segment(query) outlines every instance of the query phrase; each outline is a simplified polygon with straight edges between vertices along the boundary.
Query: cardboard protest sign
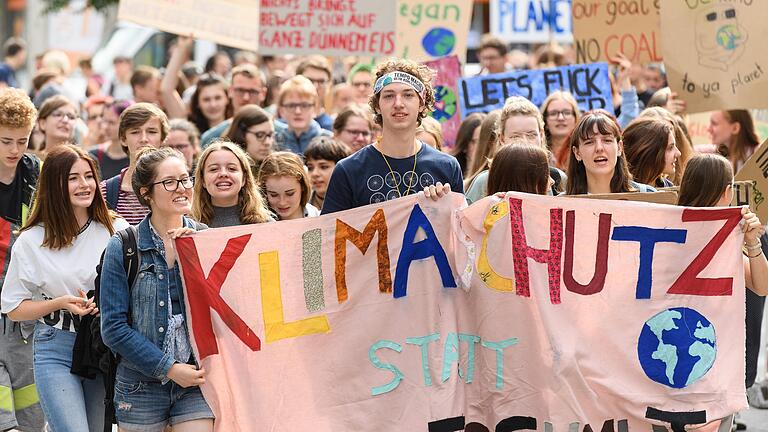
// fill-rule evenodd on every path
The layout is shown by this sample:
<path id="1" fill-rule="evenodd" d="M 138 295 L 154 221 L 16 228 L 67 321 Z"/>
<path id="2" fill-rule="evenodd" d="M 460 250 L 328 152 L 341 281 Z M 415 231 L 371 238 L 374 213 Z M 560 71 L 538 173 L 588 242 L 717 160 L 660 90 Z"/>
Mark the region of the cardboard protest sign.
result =
<path id="1" fill-rule="evenodd" d="M 593 64 L 582 64 L 544 69 L 538 69 L 462 78 L 459 83 L 460 109 L 463 117 L 474 112 L 486 112 L 503 107 L 505 100 L 511 96 L 522 96 L 532 101 L 535 105 L 540 106 L 549 93 L 556 90 L 567 90 L 573 94 L 582 111 L 600 108 L 612 109 L 612 96 L 607 63 L 595 63 Z"/>
<path id="2" fill-rule="evenodd" d="M 469 0 L 432 0 L 431 2 L 422 0 L 397 0 L 397 41 L 396 56 L 417 61 L 423 61 L 451 55 L 458 55 L 461 62 L 466 62 L 467 38 L 471 24 L 473 1 Z"/>
<path id="3" fill-rule="evenodd" d="M 572 198 L 598 199 L 605 200 L 610 200 L 631 201 L 653 203 L 659 204 L 676 205 L 678 200 L 678 196 L 676 190 L 665 189 L 657 192 L 635 192 L 621 193 L 599 194 L 571 195 L 564 195 L 565 197 Z"/>
<path id="4" fill-rule="evenodd" d="M 319 54 L 327 56 L 343 56 L 352 55 L 369 56 L 394 55 L 396 47 L 396 11 L 395 2 L 383 2 L 379 0 L 354 0 L 332 1 L 302 0 L 286 0 L 284 1 L 262 1 L 259 38 L 260 44 L 260 54 L 276 55 L 291 54 L 303 55 L 312 54 Z"/>
<path id="5" fill-rule="evenodd" d="M 490 32 L 508 42 L 517 43 L 541 43 L 553 40 L 558 42 L 569 43 L 573 41 L 572 29 L 571 0 L 490 0 Z"/>
<path id="6" fill-rule="evenodd" d="M 573 31 L 578 64 L 599 61 L 607 61 L 618 52 L 621 52 L 634 63 L 662 62 L 659 9 L 658 2 L 650 1 L 615 1 L 573 0 L 572 8 L 573 18 Z"/>
<path id="7" fill-rule="evenodd" d="M 736 175 L 735 179 L 742 182 L 747 182 L 751 187 L 748 189 L 741 187 L 736 189 L 734 195 L 741 203 L 753 203 L 750 207 L 760 219 L 763 224 L 768 223 L 768 204 L 764 203 L 765 198 L 764 194 L 768 193 L 768 140 L 765 140 L 739 171 Z"/>
<path id="8" fill-rule="evenodd" d="M 754 108 L 768 107 L 768 78 L 765 74 L 768 63 L 768 53 L 760 44 L 768 39 L 768 29 L 764 18 L 768 13 L 768 2 L 742 2 L 673 1 L 661 3 L 661 25 L 663 36 L 663 52 L 669 86 L 687 102 L 687 112 L 696 112 L 729 109 Z"/>
<path id="9" fill-rule="evenodd" d="M 176 34 L 187 35 L 193 34 L 196 38 L 210 40 L 223 45 L 249 50 L 257 50 L 259 46 L 258 36 L 259 32 L 259 2 L 248 0 L 119 0 L 118 19 L 132 22 Z"/>
<path id="10" fill-rule="evenodd" d="M 734 181 L 734 189 L 733 198 L 731 204 L 733 206 L 741 206 L 748 205 L 753 211 L 762 204 L 765 198 L 761 192 L 755 190 L 756 181 L 752 180 L 753 181 Z M 765 225 L 766 219 L 761 219 Z"/>
<path id="11" fill-rule="evenodd" d="M 461 116 L 459 111 L 457 82 L 461 77 L 461 70 L 458 58 L 456 55 L 436 60 L 425 62 L 427 66 L 437 71 L 437 75 L 434 81 L 435 102 L 434 109 L 430 115 L 441 123 L 445 144 L 448 148 L 454 146 L 458 130 L 461 124 Z"/>
<path id="12" fill-rule="evenodd" d="M 549 430 L 554 425 L 571 425 L 572 430 L 651 430 L 651 425 L 681 427 L 715 421 L 747 406 L 744 394 L 744 287 L 739 208 L 695 209 L 620 201 L 604 201 L 510 194 L 502 200 L 492 196 L 461 210 L 465 199 L 455 193 L 435 202 L 420 194 L 326 216 L 284 222 L 206 230 L 176 241 L 186 295 L 187 320 L 195 355 L 207 374 L 202 391 L 216 416 L 216 431 L 408 431 L 507 430 L 518 424 L 532 430 Z"/>

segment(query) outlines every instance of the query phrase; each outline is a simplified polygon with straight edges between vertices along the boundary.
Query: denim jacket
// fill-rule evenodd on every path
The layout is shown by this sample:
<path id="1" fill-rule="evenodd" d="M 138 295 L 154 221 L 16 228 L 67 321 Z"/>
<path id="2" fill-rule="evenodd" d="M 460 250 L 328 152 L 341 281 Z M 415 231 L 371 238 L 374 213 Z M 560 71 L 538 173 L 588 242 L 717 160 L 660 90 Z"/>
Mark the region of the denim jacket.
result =
<path id="1" fill-rule="evenodd" d="M 121 360 L 126 366 L 147 376 L 163 381 L 167 380 L 167 373 L 175 362 L 171 355 L 163 352 L 164 337 L 169 316 L 168 293 L 170 282 L 167 277 L 175 277 L 178 288 L 182 286 L 181 278 L 177 262 L 172 270 L 168 271 L 166 260 L 156 248 L 152 238 L 149 215 L 137 227 L 138 236 L 137 241 L 140 259 L 139 271 L 134 285 L 129 294 L 127 283 L 127 276 L 123 267 L 122 244 L 119 234 L 113 236 L 107 246 L 100 276 L 100 296 L 101 328 L 103 341 L 112 351 L 121 356 Z M 184 216 L 184 226 L 200 230 L 208 227 Z M 185 308 L 182 289 L 180 290 L 182 314 Z M 128 325 L 129 301 L 130 305 L 132 325 Z"/>

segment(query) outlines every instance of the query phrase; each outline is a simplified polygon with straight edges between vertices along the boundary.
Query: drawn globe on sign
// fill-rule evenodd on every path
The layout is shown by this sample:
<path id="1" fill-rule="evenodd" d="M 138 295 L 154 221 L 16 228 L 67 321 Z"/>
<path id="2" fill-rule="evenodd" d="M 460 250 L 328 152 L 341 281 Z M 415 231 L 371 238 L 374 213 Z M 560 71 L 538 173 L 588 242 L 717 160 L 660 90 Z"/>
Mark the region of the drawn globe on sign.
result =
<path id="1" fill-rule="evenodd" d="M 736 25 L 730 24 L 724 26 L 719 29 L 716 35 L 717 40 L 717 44 L 727 50 L 734 50 L 739 44 L 742 35 L 739 29 Z"/>
<path id="2" fill-rule="evenodd" d="M 453 90 L 445 86 L 437 85 L 434 90 L 435 94 L 435 102 L 434 109 L 431 116 L 442 123 L 450 120 L 457 112 L 457 100 L 456 95 Z"/>
<path id="3" fill-rule="evenodd" d="M 714 326 L 701 313 L 689 308 L 679 307 L 664 310 L 647 320 L 644 324 L 638 340 L 638 357 L 643 370 L 648 377 L 658 383 L 674 388 L 683 388 L 692 384 L 704 376 L 713 365 L 716 355 L 716 339 Z"/>
<path id="4" fill-rule="evenodd" d="M 422 45 L 425 51 L 430 55 L 434 57 L 441 57 L 450 54 L 454 49 L 456 42 L 456 35 L 450 30 L 439 26 L 428 31 L 422 39 Z"/>

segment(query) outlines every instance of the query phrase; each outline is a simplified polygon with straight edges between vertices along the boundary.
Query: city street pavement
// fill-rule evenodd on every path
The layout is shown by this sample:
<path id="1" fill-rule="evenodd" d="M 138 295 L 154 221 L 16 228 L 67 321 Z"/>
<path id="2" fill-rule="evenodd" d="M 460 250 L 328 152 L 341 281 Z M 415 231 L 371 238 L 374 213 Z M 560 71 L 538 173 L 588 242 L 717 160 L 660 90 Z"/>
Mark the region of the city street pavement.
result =
<path id="1" fill-rule="evenodd" d="M 741 419 L 747 426 L 746 432 L 768 432 L 768 409 L 756 409 L 750 407 L 750 409 L 741 413 Z"/>
<path id="2" fill-rule="evenodd" d="M 750 408 L 750 409 L 741 413 L 740 418 L 747 426 L 746 432 L 768 432 L 768 409 L 760 409 Z M 113 432 L 117 432 L 117 427 L 113 426 Z"/>

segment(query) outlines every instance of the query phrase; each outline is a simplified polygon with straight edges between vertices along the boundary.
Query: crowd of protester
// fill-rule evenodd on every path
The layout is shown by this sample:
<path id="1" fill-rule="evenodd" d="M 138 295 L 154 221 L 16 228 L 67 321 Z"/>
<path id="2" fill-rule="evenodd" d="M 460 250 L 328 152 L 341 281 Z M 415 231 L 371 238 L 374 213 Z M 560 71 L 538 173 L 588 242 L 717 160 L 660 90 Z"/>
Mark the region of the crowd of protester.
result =
<path id="1" fill-rule="evenodd" d="M 186 328 L 183 293 L 173 239 L 197 230 L 269 222 L 279 231 L 281 221 L 337 212 L 421 192 L 435 200 L 451 191 L 465 193 L 469 203 L 507 191 L 559 195 L 649 192 L 678 186 L 681 206 L 730 206 L 734 176 L 759 145 L 751 115 L 745 110 L 716 111 L 711 115 L 709 145 L 692 146 L 685 124 L 685 103 L 666 87 L 662 64 L 634 65 L 619 53 L 613 60 L 614 108 L 582 113 L 573 95 L 563 90 L 551 93 L 540 107 L 520 96 L 509 97 L 502 109 L 468 115 L 461 123 L 454 143 L 447 145 L 439 122 L 429 116 L 435 99 L 432 83 L 435 72 L 423 65 L 399 58 L 372 63 L 343 62 L 341 70 L 324 57 L 257 56 L 244 51 L 231 58 L 223 50 L 210 57 L 204 71 L 188 66 L 194 39 L 179 36 L 163 72 L 121 56 L 114 59 L 114 78 L 107 81 L 90 71 L 85 93 L 75 93 L 68 84 L 69 60 L 54 50 L 42 55 L 30 89 L 20 89 L 15 74 L 27 56 L 23 40 L 7 41 L 0 76 L 0 249 L 2 296 L 2 337 L 0 343 L 0 429 L 43 430 L 45 421 L 51 431 L 101 431 L 106 423 L 104 396 L 112 393 L 117 422 L 123 430 L 213 430 L 213 415 L 199 389 L 207 372 L 197 367 Z M 743 211 L 745 281 L 750 291 L 747 304 L 747 388 L 754 385 L 760 324 L 768 282 L 764 227 L 747 207 Z M 81 317 L 100 314 L 103 342 L 120 357 L 114 381 L 105 385 L 104 377 L 85 378 L 69 372 Z M 530 56 L 508 52 L 506 44 L 488 34 L 477 51 L 483 73 L 568 64 L 562 48 L 545 45 Z M 128 241 L 141 262 L 136 275 L 125 271 Z M 89 297 L 102 255 L 99 304 Z M 134 225 L 133 238 L 121 234 Z"/>

